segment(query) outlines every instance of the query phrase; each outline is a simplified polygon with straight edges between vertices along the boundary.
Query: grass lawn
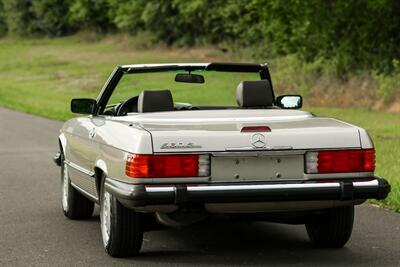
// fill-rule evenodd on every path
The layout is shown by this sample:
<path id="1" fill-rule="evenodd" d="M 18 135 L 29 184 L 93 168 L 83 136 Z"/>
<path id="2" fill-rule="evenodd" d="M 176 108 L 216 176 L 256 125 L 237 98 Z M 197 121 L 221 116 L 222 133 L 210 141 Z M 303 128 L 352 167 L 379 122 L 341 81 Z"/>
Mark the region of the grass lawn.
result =
<path id="1" fill-rule="evenodd" d="M 131 47 L 127 41 L 121 42 L 116 39 L 108 39 L 97 42 L 85 42 L 78 38 L 71 37 L 51 40 L 44 39 L 38 40 L 14 40 L 6 39 L 0 40 L 0 105 L 14 109 L 60 120 L 65 120 L 73 116 L 69 111 L 70 99 L 76 97 L 95 97 L 115 65 L 137 63 L 188 62 L 204 62 L 229 60 L 228 56 L 212 49 L 194 49 L 188 50 L 180 49 L 168 50 L 164 49 L 142 50 L 137 50 Z M 399 162 L 400 154 L 400 114 L 394 114 L 356 109 L 316 108 L 305 108 L 321 116 L 332 116 L 358 125 L 367 129 L 375 142 L 377 153 L 377 174 L 388 179 L 392 186 L 392 192 L 388 198 L 380 203 L 392 209 L 400 211 L 400 166 Z M 216 80 L 215 85 L 221 91 L 197 92 L 178 88 L 178 101 L 184 100 L 185 96 L 189 96 L 199 103 L 222 104 L 228 104 L 233 102 L 233 97 L 228 101 L 220 97 L 219 93 L 231 89 L 224 86 L 222 82 L 232 79 L 226 75 L 220 82 Z M 161 84 L 159 88 L 164 88 L 165 80 L 161 78 L 156 81 L 149 81 L 150 84 Z M 274 75 L 280 79 L 285 79 L 283 71 Z M 234 87 L 231 93 L 234 97 Z M 240 80 L 242 76 L 234 78 Z"/>

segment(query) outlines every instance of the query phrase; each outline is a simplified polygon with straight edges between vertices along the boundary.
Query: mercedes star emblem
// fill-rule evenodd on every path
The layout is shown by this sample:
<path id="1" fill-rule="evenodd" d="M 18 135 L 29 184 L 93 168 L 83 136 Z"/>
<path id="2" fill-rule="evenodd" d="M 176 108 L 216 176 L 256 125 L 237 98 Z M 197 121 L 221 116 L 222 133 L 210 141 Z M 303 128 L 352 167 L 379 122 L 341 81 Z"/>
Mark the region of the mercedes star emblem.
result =
<path id="1" fill-rule="evenodd" d="M 257 133 L 258 134 L 254 134 L 251 139 L 251 143 L 254 148 L 262 148 L 266 146 L 266 142 L 265 137 L 263 134 Z"/>

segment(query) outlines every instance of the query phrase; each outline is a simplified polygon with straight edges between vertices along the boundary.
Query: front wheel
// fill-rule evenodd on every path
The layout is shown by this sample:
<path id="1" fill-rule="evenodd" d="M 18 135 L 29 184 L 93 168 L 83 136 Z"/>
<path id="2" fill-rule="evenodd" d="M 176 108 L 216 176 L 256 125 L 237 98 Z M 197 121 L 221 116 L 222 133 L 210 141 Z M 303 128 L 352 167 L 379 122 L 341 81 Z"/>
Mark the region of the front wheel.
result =
<path id="1" fill-rule="evenodd" d="M 62 207 L 64 215 L 70 219 L 76 220 L 83 219 L 87 219 L 91 217 L 94 209 L 94 202 L 91 201 L 84 196 L 76 189 L 71 185 L 67 164 L 64 161 L 64 157 L 65 156 L 61 155 L 61 193 Z"/>
<path id="2" fill-rule="evenodd" d="M 111 194 L 105 190 L 104 185 L 105 176 L 103 176 L 103 184 L 101 192 L 100 211 L 101 230 L 104 248 L 109 255 L 113 257 L 121 257 L 134 256 L 138 254 L 141 248 L 143 239 L 143 214 L 135 212 L 125 207 Z"/>
<path id="3" fill-rule="evenodd" d="M 313 244 L 319 247 L 324 247 L 337 248 L 342 247 L 346 244 L 350 237 L 352 232 L 353 227 L 354 215 L 354 206 L 348 206 L 336 208 L 328 209 L 318 214 L 314 214 L 310 217 L 308 222 L 306 223 L 306 227 L 308 235 Z"/>

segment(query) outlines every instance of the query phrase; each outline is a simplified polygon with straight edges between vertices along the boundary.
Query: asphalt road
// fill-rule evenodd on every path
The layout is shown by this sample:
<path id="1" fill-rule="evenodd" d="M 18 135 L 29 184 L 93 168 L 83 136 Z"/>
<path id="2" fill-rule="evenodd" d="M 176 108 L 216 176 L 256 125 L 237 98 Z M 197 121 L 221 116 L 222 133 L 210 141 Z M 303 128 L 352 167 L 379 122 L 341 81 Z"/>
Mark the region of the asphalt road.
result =
<path id="1" fill-rule="evenodd" d="M 65 218 L 60 208 L 59 169 L 51 160 L 52 155 L 57 149 L 57 136 L 61 123 L 8 110 L 0 107 L 0 266 L 44 266 L 93 265 L 120 266 L 124 265 L 137 266 L 262 266 L 270 265 L 305 266 L 400 266 L 400 214 L 367 205 L 357 207 L 355 225 L 352 238 L 344 249 L 314 249 L 308 241 L 304 227 L 267 223 L 209 222 L 180 230 L 166 230 L 146 233 L 141 256 L 129 259 L 114 259 L 106 255 L 102 247 L 98 214 L 86 221 L 72 221 Z"/>

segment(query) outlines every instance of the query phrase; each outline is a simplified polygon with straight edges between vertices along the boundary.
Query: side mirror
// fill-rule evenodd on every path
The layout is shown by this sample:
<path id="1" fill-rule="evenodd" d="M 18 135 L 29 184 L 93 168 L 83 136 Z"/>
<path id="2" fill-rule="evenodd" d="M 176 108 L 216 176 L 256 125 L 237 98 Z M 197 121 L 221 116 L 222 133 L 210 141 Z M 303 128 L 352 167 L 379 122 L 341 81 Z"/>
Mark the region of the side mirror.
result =
<path id="1" fill-rule="evenodd" d="M 195 74 L 188 74 L 178 73 L 175 77 L 175 82 L 192 83 L 205 83 L 204 76 Z"/>
<path id="2" fill-rule="evenodd" d="M 94 114 L 97 108 L 97 103 L 95 99 L 83 98 L 79 99 L 72 99 L 71 102 L 71 110 L 73 113 L 84 114 Z"/>
<path id="3" fill-rule="evenodd" d="M 302 107 L 302 96 L 298 95 L 281 95 L 276 98 L 276 105 L 284 109 L 298 109 Z"/>

